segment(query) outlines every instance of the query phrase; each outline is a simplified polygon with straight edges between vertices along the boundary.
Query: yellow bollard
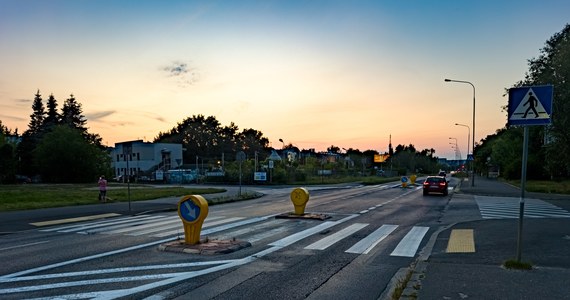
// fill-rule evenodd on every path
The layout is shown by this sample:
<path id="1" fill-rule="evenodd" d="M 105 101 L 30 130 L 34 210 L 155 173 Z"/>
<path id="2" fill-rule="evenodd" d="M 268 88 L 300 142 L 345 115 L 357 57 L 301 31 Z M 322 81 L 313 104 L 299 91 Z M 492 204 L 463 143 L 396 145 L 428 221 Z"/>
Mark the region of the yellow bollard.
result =
<path id="1" fill-rule="evenodd" d="M 309 193 L 307 189 L 303 188 L 296 188 L 291 192 L 290 196 L 292 203 L 293 201 L 294 209 L 294 214 L 297 215 L 303 215 L 307 203 L 309 199 Z"/>
<path id="2" fill-rule="evenodd" d="M 415 183 L 417 178 L 418 177 L 414 174 L 410 176 L 410 180 L 412 185 L 413 185 L 417 184 Z"/>
<path id="3" fill-rule="evenodd" d="M 402 176 L 401 178 L 401 182 L 402 188 L 406 188 L 408 183 L 408 178 L 406 176 Z"/>
<path id="4" fill-rule="evenodd" d="M 185 243 L 193 245 L 200 242 L 200 234 L 203 223 L 208 214 L 208 203 L 206 199 L 199 195 L 189 195 L 181 198 L 178 204 L 178 214 L 184 225 L 185 239 Z"/>

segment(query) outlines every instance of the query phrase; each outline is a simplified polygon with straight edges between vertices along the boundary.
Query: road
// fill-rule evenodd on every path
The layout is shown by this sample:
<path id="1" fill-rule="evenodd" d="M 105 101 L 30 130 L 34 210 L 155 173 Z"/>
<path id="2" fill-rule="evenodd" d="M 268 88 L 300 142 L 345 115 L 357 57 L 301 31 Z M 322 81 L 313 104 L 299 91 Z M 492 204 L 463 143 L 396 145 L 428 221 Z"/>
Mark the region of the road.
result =
<path id="1" fill-rule="evenodd" d="M 422 196 L 421 186 L 401 188 L 394 184 L 370 186 L 343 186 L 311 190 L 306 211 L 328 217 L 324 220 L 293 218 L 275 218 L 294 209 L 289 197 L 290 189 L 264 189 L 265 195 L 257 199 L 212 206 L 202 229 L 202 236 L 212 240 L 238 240 L 250 242 L 251 246 L 231 253 L 211 255 L 165 252 L 158 249 L 159 245 L 184 237 L 180 220 L 176 212 L 149 213 L 132 216 L 121 215 L 99 219 L 46 226 L 2 236 L 0 240 L 0 259 L 3 263 L 0 273 L 0 299 L 40 298 L 81 299 L 176 299 L 332 299 L 376 299 L 390 292 L 391 281 L 397 272 L 411 265 L 440 228 L 458 217 L 480 219 L 481 213 L 477 205 L 467 199 L 460 211 L 454 210 L 455 217 L 446 211 L 459 179 L 450 178 L 450 195 L 446 197 L 438 195 Z"/>

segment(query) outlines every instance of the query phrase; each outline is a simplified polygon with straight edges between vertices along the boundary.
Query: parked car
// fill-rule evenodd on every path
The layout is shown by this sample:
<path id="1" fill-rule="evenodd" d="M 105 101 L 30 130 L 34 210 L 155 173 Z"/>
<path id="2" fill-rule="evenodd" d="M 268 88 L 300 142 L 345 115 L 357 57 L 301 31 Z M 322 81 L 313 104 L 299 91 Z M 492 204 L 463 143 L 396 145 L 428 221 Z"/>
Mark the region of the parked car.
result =
<path id="1" fill-rule="evenodd" d="M 25 184 L 30 183 L 33 181 L 28 176 L 20 175 L 15 175 L 15 179 L 16 183 L 21 184 Z"/>
<path id="2" fill-rule="evenodd" d="M 443 194 L 443 196 L 447 196 L 448 194 L 448 183 L 445 177 L 443 176 L 428 176 L 425 180 L 423 184 L 423 196 L 427 195 L 432 192 L 439 193 Z"/>

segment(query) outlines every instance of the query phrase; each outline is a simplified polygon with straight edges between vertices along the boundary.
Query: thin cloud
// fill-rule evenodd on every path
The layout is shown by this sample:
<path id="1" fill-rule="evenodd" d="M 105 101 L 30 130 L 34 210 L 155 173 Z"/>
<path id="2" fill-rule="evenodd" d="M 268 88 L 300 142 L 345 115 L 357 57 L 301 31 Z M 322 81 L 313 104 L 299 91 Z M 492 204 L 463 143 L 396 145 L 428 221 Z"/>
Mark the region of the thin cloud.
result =
<path id="1" fill-rule="evenodd" d="M 187 63 L 176 61 L 165 67 L 161 68 L 162 72 L 164 72 L 167 77 L 173 78 L 178 85 L 182 87 L 187 87 L 194 84 L 198 81 L 198 74 L 195 68 L 190 67 Z"/>
<path id="2" fill-rule="evenodd" d="M 106 117 L 116 113 L 116 111 L 114 110 L 110 110 L 106 111 L 102 111 L 86 114 L 86 118 L 89 120 L 95 121 Z"/>
<path id="3" fill-rule="evenodd" d="M 0 115 L 0 120 L 3 120 L 7 119 L 20 122 L 21 121 L 26 121 L 26 119 L 21 117 L 17 117 L 8 115 Z"/>
<path id="4" fill-rule="evenodd" d="M 159 115 L 151 113 L 148 113 L 144 112 L 146 113 L 140 113 L 144 116 L 158 121 L 164 123 L 166 123 L 166 119 Z"/>
<path id="5" fill-rule="evenodd" d="M 33 101 L 30 99 L 15 99 L 14 101 L 18 103 L 30 103 Z"/>

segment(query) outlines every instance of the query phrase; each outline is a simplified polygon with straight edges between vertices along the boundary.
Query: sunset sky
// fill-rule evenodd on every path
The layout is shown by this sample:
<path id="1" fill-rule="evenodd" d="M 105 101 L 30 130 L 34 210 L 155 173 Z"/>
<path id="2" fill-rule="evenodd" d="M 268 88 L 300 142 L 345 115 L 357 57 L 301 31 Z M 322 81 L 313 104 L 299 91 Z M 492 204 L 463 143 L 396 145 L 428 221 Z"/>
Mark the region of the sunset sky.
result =
<path id="1" fill-rule="evenodd" d="M 473 90 L 469 84 L 445 83 L 444 78 L 469 81 L 476 86 L 476 142 L 506 125 L 506 114 L 500 108 L 508 103 L 504 90 L 525 77 L 529 59 L 538 56 L 546 41 L 570 22 L 570 1 L 459 1 L 319 1 L 210 1 L 0 0 L 0 119 L 5 126 L 23 133 L 27 128 L 34 95 L 38 89 L 45 101 L 53 93 L 60 107 L 71 93 L 81 103 L 90 132 L 99 134 L 106 145 L 137 139 L 152 141 L 160 131 L 167 131 L 185 118 L 195 115 L 214 116 L 225 126 L 233 122 L 241 129 L 252 128 L 261 131 L 275 148 L 282 148 L 279 139 L 303 149 L 314 148 L 321 152 L 332 146 L 387 152 L 390 134 L 393 146 L 413 144 L 417 149 L 434 148 L 438 157 L 456 158 L 449 137 L 457 138 L 463 158 L 466 154 L 468 129 L 454 123 L 472 125 Z"/>

